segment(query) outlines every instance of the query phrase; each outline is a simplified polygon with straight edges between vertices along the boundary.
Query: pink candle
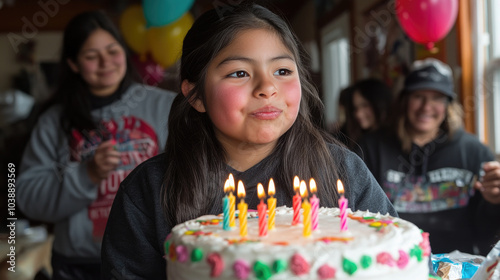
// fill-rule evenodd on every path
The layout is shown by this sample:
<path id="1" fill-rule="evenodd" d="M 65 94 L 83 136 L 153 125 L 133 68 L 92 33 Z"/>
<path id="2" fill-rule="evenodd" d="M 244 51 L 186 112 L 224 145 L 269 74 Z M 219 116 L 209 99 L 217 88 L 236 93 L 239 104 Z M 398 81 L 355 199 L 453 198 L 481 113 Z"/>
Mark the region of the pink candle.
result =
<path id="1" fill-rule="evenodd" d="M 298 176 L 296 176 L 295 175 L 293 184 L 295 193 L 296 193 L 293 198 L 293 216 L 292 225 L 296 225 L 300 223 L 300 212 L 302 201 L 302 199 L 299 192 L 300 188 L 300 182 Z"/>
<path id="2" fill-rule="evenodd" d="M 260 203 L 257 208 L 258 212 L 259 226 L 259 236 L 263 237 L 267 235 L 267 233 L 268 227 L 266 213 L 267 215 L 267 206 L 264 202 L 265 194 L 263 186 L 260 182 L 258 185 L 258 196 L 260 199 Z"/>
<path id="3" fill-rule="evenodd" d="M 344 190 L 342 182 L 339 179 L 337 182 L 337 186 L 339 194 L 341 194 L 341 196 L 339 200 L 340 216 L 340 230 L 342 231 L 346 231 L 348 230 L 347 221 L 347 211 L 348 201 L 349 200 L 344 197 Z"/>
<path id="4" fill-rule="evenodd" d="M 312 230 L 317 230 L 319 226 L 319 219 L 318 215 L 319 209 L 319 199 L 315 194 L 317 189 L 316 186 L 315 180 L 311 178 L 309 186 L 310 186 L 310 190 L 312 194 L 312 196 L 310 200 L 311 206 L 311 214 Z"/>

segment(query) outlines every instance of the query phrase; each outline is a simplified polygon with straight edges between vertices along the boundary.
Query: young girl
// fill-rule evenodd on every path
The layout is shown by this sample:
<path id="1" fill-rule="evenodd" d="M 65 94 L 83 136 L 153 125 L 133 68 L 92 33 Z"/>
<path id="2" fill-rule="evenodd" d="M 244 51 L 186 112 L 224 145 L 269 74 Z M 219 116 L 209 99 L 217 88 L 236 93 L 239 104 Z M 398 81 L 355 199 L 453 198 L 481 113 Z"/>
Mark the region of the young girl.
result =
<path id="1" fill-rule="evenodd" d="M 65 29 L 60 67 L 61 77 L 51 106 L 41 115 L 23 155 L 16 195 L 18 205 L 25 215 L 34 220 L 54 223 L 54 240 L 52 256 L 53 279 L 99 279 L 101 242 L 109 210 L 120 183 L 136 165 L 162 151 L 166 135 L 166 121 L 156 117 L 167 114 L 174 98 L 174 93 L 139 84 L 133 81 L 133 71 L 125 51 L 125 46 L 112 22 L 102 12 L 86 12 L 73 18 Z"/>
<path id="2" fill-rule="evenodd" d="M 294 35 L 283 20 L 265 8 L 257 5 L 242 5 L 220 16 L 216 10 L 209 11 L 196 20 L 184 40 L 181 62 L 182 93 L 174 101 L 169 118 L 169 135 L 165 153 L 136 168 L 122 184 L 115 200 L 105 232 L 102 255 L 104 279 L 126 277 L 145 279 L 165 279 L 166 275 L 163 244 L 172 227 L 178 223 L 206 214 L 219 214 L 222 210 L 223 184 L 229 173 L 234 173 L 235 179 L 244 181 L 249 207 L 255 209 L 259 201 L 256 191 L 257 183 L 275 180 L 277 204 L 292 206 L 293 178 L 296 175 L 307 180 L 312 177 L 316 179 L 322 206 L 329 207 L 337 206 L 336 180 L 340 178 L 346 186 L 350 209 L 396 214 L 383 192 L 359 157 L 335 144 L 323 131 L 313 125 L 309 112 L 322 108 L 321 102 L 307 72 L 305 54 Z"/>

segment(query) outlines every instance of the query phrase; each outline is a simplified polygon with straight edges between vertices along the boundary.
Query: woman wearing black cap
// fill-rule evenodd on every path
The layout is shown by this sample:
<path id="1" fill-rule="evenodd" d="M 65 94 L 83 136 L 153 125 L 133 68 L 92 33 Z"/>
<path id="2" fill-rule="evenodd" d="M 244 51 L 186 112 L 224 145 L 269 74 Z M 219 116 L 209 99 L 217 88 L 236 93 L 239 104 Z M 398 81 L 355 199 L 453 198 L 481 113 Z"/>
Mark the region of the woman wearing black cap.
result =
<path id="1" fill-rule="evenodd" d="M 449 66 L 435 59 L 429 59 L 415 62 L 413 70 L 406 79 L 404 88 L 395 104 L 393 122 L 386 128 L 379 132 L 367 135 L 360 142 L 362 157 L 392 202 L 401 217 L 413 222 L 425 231 L 430 233 L 430 240 L 433 253 L 446 253 L 455 250 L 476 254 L 486 255 L 494 244 L 500 239 L 500 169 L 500 163 L 496 162 L 491 151 L 474 136 L 463 130 L 462 117 L 463 112 L 454 92 L 452 74 Z"/>

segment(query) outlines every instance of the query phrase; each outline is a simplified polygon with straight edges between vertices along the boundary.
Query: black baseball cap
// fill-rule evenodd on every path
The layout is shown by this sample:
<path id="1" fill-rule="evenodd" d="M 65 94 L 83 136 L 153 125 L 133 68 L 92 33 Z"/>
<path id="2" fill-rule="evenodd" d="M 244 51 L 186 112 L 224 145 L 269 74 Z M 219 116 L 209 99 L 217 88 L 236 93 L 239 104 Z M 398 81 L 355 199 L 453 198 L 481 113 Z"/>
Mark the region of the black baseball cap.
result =
<path id="1" fill-rule="evenodd" d="M 427 59 L 415 61 L 412 66 L 412 70 L 406 78 L 403 91 L 406 92 L 411 92 L 417 90 L 435 90 L 447 96 L 451 100 L 457 98 L 453 88 L 453 78 L 451 68 L 446 64 L 434 58 L 427 58 Z"/>

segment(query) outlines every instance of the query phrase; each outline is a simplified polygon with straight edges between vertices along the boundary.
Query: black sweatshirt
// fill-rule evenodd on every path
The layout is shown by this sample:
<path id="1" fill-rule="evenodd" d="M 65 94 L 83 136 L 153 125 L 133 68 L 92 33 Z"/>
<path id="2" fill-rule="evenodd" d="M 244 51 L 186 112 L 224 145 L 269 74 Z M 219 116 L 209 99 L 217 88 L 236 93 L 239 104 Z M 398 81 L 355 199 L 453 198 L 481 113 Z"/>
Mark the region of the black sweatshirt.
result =
<path id="1" fill-rule="evenodd" d="M 474 190 L 473 185 L 478 178 L 482 163 L 494 160 L 494 156 L 489 149 L 485 146 L 474 136 L 460 129 L 452 137 L 442 134 L 431 142 L 422 147 L 412 144 L 411 153 L 404 153 L 401 149 L 401 144 L 397 137 L 385 131 L 381 131 L 369 134 L 359 142 L 363 153 L 360 155 L 388 196 L 401 217 L 414 223 L 425 231 L 430 233 L 430 242 L 433 253 L 448 253 L 454 250 L 459 250 L 463 252 L 486 255 L 498 238 L 498 232 L 500 225 L 500 205 L 492 205 L 484 200 L 480 192 Z M 473 249 L 474 245 L 478 247 L 479 251 Z"/>
<path id="2" fill-rule="evenodd" d="M 102 273 L 103 279 L 166 279 L 166 262 L 164 258 L 164 241 L 174 225 L 169 225 L 164 216 L 161 204 L 161 188 L 166 167 L 164 153 L 151 159 L 138 166 L 122 183 L 115 198 L 108 221 L 102 247 Z M 358 156 L 344 148 L 337 146 L 331 146 L 336 162 L 342 165 L 347 174 L 348 178 L 340 178 L 347 181 L 345 194 L 349 201 L 349 206 L 353 211 L 360 210 L 369 210 L 373 212 L 387 213 L 398 216 L 391 204 L 366 166 Z M 277 163 L 270 163 L 269 157 L 244 172 L 239 172 L 227 166 L 228 171 L 244 182 L 247 194 L 245 200 L 249 205 L 249 209 L 255 209 L 259 201 L 255 190 L 258 182 L 268 182 L 270 177 L 275 177 Z M 292 197 L 285 197 L 283 191 L 276 187 L 277 206 L 283 205 L 292 206 Z M 222 212 L 222 203 L 215 205 L 209 214 L 218 214 Z"/>

